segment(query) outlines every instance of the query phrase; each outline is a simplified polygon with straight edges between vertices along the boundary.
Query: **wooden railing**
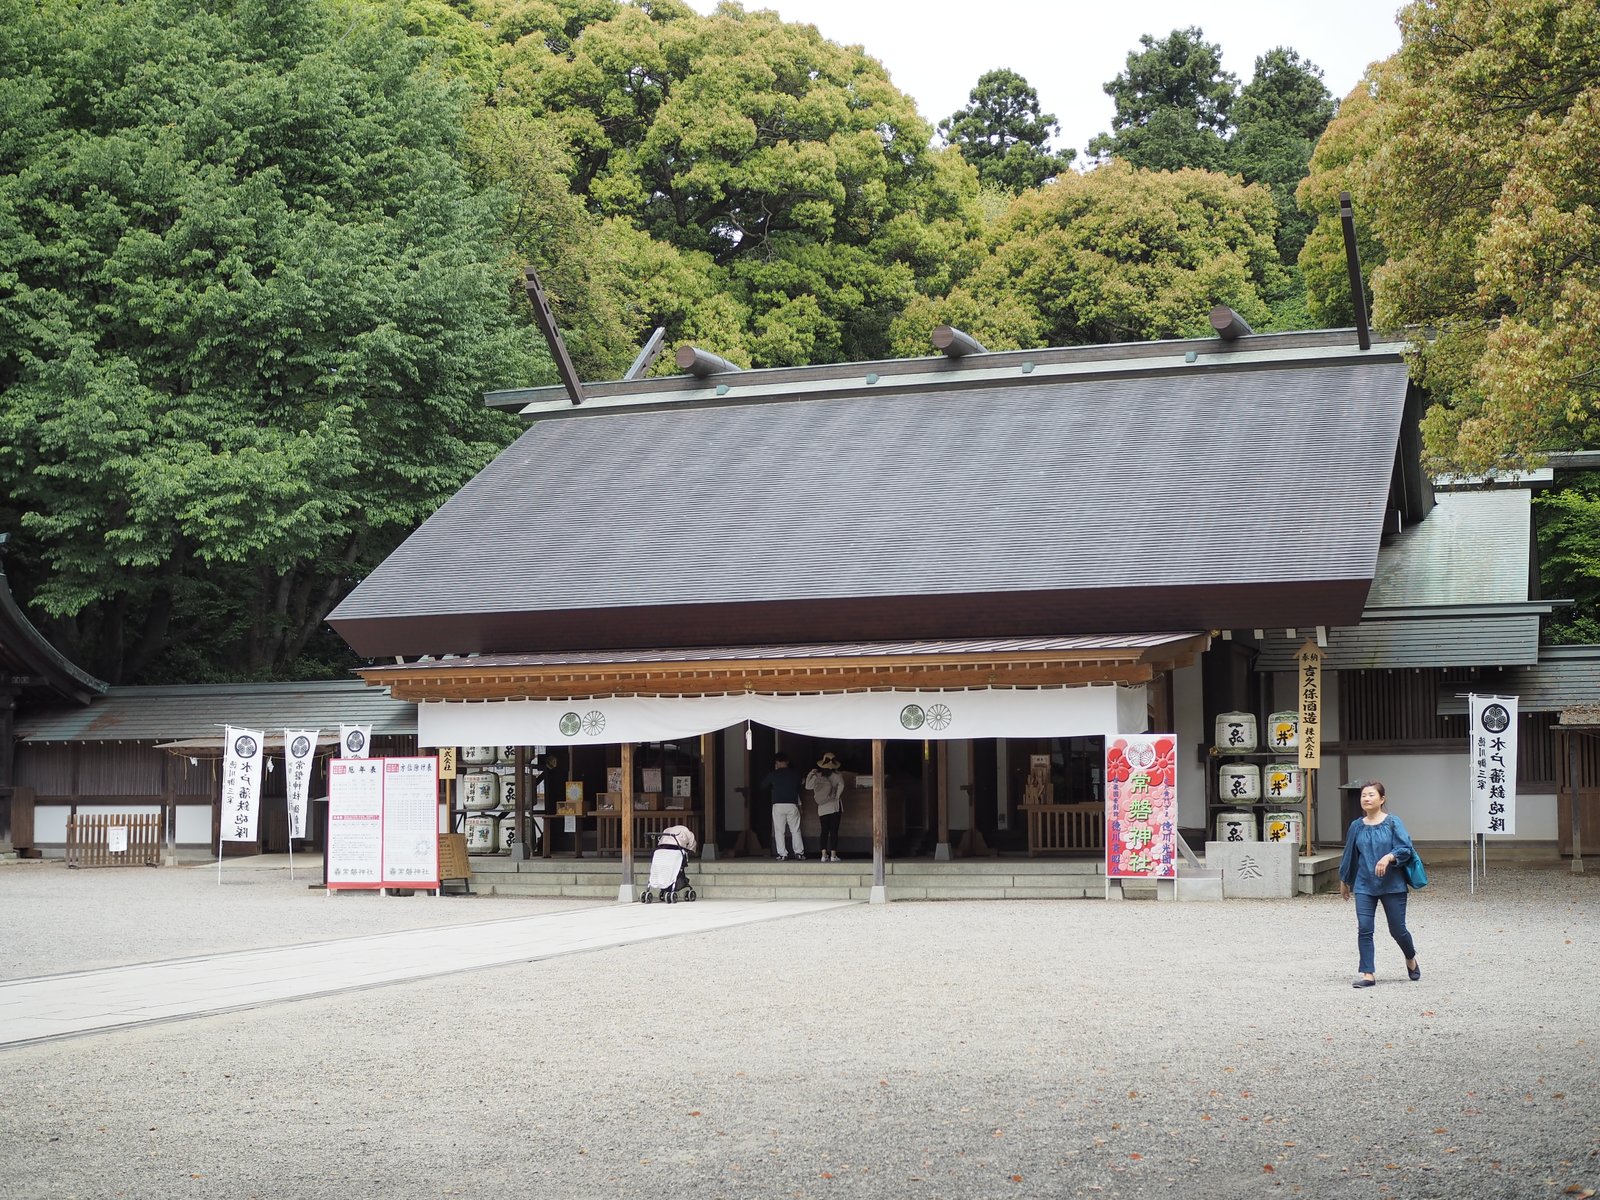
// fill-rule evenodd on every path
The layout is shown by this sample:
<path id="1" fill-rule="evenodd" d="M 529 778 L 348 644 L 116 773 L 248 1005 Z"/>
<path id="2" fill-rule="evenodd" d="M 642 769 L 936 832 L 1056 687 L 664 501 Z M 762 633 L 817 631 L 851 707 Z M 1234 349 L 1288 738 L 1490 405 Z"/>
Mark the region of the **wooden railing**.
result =
<path id="1" fill-rule="evenodd" d="M 699 842 L 700 836 L 700 817 L 696 812 L 664 811 L 636 812 L 634 816 L 634 848 L 636 853 L 647 854 L 654 851 L 658 833 L 671 826 L 683 825 L 689 828 Z M 621 813 L 601 812 L 596 814 L 596 853 L 620 854 Z"/>
<path id="2" fill-rule="evenodd" d="M 1104 852 L 1104 819 L 1105 807 L 1103 803 L 1025 805 L 1019 806 L 1027 815 L 1029 854 Z"/>
<path id="3" fill-rule="evenodd" d="M 67 831 L 66 863 L 69 868 L 141 865 L 159 867 L 162 827 L 160 814 L 94 814 L 69 817 Z"/>

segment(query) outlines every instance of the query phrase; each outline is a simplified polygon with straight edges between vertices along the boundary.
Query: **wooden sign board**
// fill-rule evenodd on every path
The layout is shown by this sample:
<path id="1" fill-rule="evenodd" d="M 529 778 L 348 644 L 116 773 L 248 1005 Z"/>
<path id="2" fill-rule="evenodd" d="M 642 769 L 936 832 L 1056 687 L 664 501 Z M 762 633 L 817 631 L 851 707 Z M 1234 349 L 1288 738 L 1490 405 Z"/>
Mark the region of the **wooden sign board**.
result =
<path id="1" fill-rule="evenodd" d="M 471 875 L 470 861 L 467 850 L 466 837 L 465 833 L 442 833 L 438 838 L 439 874 L 441 880 L 450 879 L 470 879 Z"/>
<path id="2" fill-rule="evenodd" d="M 1322 670 L 1323 652 L 1314 639 L 1308 638 L 1296 653 L 1299 727 L 1298 765 L 1304 768 L 1320 768 L 1322 691 Z"/>

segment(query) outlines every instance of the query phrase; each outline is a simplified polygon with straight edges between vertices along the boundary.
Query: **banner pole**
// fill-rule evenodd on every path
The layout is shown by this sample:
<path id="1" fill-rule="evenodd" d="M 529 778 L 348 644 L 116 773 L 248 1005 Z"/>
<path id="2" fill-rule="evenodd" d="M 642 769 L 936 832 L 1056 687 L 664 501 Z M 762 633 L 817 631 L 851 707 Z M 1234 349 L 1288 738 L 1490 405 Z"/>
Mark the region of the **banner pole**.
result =
<path id="1" fill-rule="evenodd" d="M 1475 804 L 1474 785 L 1472 781 L 1472 749 L 1475 726 L 1476 706 L 1476 694 L 1469 693 L 1467 697 L 1469 717 L 1468 754 L 1468 789 L 1467 793 L 1469 841 L 1468 845 L 1469 857 L 1469 896 L 1475 895 L 1476 881 L 1476 845 Z"/>

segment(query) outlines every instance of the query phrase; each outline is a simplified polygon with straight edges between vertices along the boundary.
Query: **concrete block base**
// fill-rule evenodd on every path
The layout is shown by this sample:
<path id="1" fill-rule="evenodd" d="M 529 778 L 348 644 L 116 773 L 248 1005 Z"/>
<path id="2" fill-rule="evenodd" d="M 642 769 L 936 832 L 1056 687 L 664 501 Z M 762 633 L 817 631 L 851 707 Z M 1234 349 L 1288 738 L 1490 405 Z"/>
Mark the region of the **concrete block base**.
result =
<path id="1" fill-rule="evenodd" d="M 1223 893 L 1226 898 L 1289 898 L 1295 896 L 1298 880 L 1298 857 L 1295 846 L 1284 842 L 1221 842 L 1207 841 L 1206 846 L 1206 862 L 1208 869 L 1221 869 Z"/>

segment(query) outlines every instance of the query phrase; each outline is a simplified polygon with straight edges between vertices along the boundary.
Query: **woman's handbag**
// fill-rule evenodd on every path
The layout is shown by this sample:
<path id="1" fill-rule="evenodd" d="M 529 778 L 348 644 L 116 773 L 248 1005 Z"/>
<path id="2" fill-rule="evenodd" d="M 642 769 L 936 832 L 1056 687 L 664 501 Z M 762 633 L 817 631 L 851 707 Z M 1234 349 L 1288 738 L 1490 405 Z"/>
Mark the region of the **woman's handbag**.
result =
<path id="1" fill-rule="evenodd" d="M 1413 889 L 1421 889 L 1427 887 L 1428 881 L 1424 865 L 1419 855 L 1414 850 L 1411 858 L 1403 865 L 1408 885 Z"/>

